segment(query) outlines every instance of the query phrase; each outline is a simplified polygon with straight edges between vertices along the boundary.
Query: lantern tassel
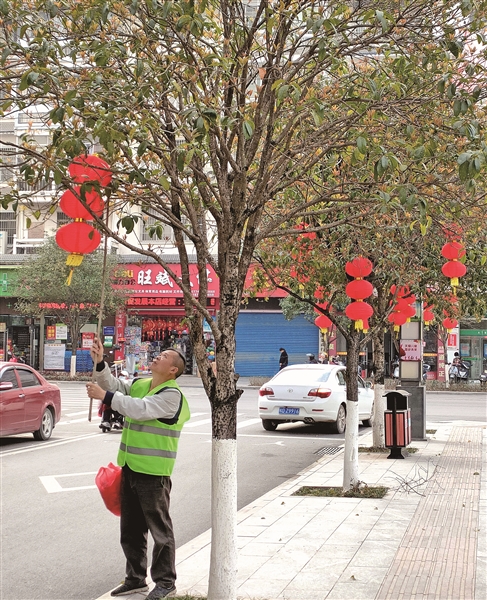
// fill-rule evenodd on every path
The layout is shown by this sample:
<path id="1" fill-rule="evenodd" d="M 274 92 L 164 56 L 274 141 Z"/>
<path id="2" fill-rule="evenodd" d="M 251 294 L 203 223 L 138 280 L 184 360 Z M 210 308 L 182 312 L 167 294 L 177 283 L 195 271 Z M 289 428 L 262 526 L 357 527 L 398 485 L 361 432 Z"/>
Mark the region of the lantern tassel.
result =
<path id="1" fill-rule="evenodd" d="M 362 320 L 358 320 L 356 321 L 355 322 L 355 329 L 360 331 L 363 330 L 363 322 Z"/>
<path id="2" fill-rule="evenodd" d="M 74 253 L 70 253 L 67 258 L 65 263 L 69 266 L 74 267 L 80 266 L 83 260 L 83 256 L 82 254 Z"/>
<path id="3" fill-rule="evenodd" d="M 459 281 L 458 277 L 453 277 L 455 278 L 451 278 L 451 286 L 454 288 L 458 287 L 459 283 Z"/>
<path id="4" fill-rule="evenodd" d="M 69 286 L 71 285 L 72 278 L 74 270 L 74 268 L 71 268 L 67 279 L 66 281 L 66 285 Z"/>

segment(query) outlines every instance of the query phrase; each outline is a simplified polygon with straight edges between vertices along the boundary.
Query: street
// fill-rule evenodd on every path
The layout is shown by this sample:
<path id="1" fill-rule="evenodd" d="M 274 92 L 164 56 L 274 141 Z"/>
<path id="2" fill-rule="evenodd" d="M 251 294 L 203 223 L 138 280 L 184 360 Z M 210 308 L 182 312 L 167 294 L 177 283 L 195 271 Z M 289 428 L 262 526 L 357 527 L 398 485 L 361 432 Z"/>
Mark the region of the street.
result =
<path id="1" fill-rule="evenodd" d="M 94 485 L 94 477 L 99 467 L 116 461 L 120 432 L 102 434 L 98 427 L 100 420 L 94 408 L 92 423 L 87 422 L 88 403 L 84 383 L 61 383 L 63 406 L 62 417 L 51 439 L 43 443 L 34 441 L 32 434 L 0 439 L 1 470 L 2 538 L 0 597 L 4 600 L 85 600 L 97 598 L 122 580 L 124 575 L 124 559 L 118 542 L 118 519 L 106 510 Z M 274 432 L 264 431 L 256 414 L 257 390 L 246 388 L 238 404 L 238 509 L 243 507 L 314 462 L 326 448 L 343 445 L 343 436 L 326 433 L 325 429 L 298 424 L 282 425 Z M 182 386 L 190 403 L 192 418 L 183 431 L 173 482 L 171 501 L 177 544 L 181 546 L 210 527 L 210 485 L 211 417 L 209 405 L 199 380 L 188 377 Z M 460 419 L 485 421 L 485 394 L 443 394 L 435 392 L 427 395 L 427 420 L 434 422 Z M 361 434 L 369 430 L 360 426 Z"/>

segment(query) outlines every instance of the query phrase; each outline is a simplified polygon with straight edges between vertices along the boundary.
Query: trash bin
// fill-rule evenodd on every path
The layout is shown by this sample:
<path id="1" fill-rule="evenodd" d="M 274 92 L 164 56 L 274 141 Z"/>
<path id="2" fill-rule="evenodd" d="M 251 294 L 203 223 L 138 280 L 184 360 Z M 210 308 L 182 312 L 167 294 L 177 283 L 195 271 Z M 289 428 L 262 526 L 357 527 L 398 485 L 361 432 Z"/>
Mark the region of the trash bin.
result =
<path id="1" fill-rule="evenodd" d="M 405 455 L 402 453 L 402 449 L 410 444 L 412 439 L 411 430 L 411 413 L 408 404 L 408 397 L 410 393 L 404 390 L 397 390 L 388 392 L 384 395 L 387 399 L 387 409 L 384 414 L 385 438 L 385 447 L 392 449 L 388 458 L 395 458 L 404 459 Z"/>

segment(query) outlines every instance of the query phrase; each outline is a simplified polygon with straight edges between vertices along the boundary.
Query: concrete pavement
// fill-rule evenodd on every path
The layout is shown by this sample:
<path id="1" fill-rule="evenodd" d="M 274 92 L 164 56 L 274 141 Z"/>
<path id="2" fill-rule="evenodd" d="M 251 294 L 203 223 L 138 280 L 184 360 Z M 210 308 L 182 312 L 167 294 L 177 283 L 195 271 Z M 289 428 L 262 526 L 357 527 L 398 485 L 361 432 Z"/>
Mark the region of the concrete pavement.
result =
<path id="1" fill-rule="evenodd" d="M 238 599 L 260 600 L 486 600 L 487 553 L 486 522 L 487 495 L 486 458 L 487 423 L 457 421 L 450 423 L 427 423 L 427 440 L 412 442 L 411 446 L 419 450 L 405 459 L 387 459 L 388 454 L 359 452 L 360 479 L 369 486 L 384 485 L 390 489 L 384 499 L 364 499 L 292 496 L 301 486 L 341 486 L 344 455 L 343 447 L 335 455 L 323 457 L 304 471 L 266 494 L 238 512 Z M 207 531 L 177 550 L 178 595 L 206 596 L 209 570 L 211 531 Z M 364 449 L 372 445 L 372 433 L 360 437 L 360 444 Z M 142 600 L 146 594 L 133 594 L 123 598 Z M 109 592 L 98 600 L 110 598 Z"/>

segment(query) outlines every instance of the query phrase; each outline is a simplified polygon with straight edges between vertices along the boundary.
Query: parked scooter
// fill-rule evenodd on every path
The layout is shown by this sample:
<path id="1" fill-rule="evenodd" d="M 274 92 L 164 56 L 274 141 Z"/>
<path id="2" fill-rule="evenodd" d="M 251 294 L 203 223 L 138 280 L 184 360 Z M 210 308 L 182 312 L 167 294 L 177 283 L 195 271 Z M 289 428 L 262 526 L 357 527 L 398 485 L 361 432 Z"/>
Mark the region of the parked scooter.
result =
<path id="1" fill-rule="evenodd" d="M 459 382 L 465 382 L 469 379 L 470 366 L 464 362 L 461 361 L 456 364 L 451 364 L 449 371 L 449 378 L 450 382 L 458 383 Z"/>

